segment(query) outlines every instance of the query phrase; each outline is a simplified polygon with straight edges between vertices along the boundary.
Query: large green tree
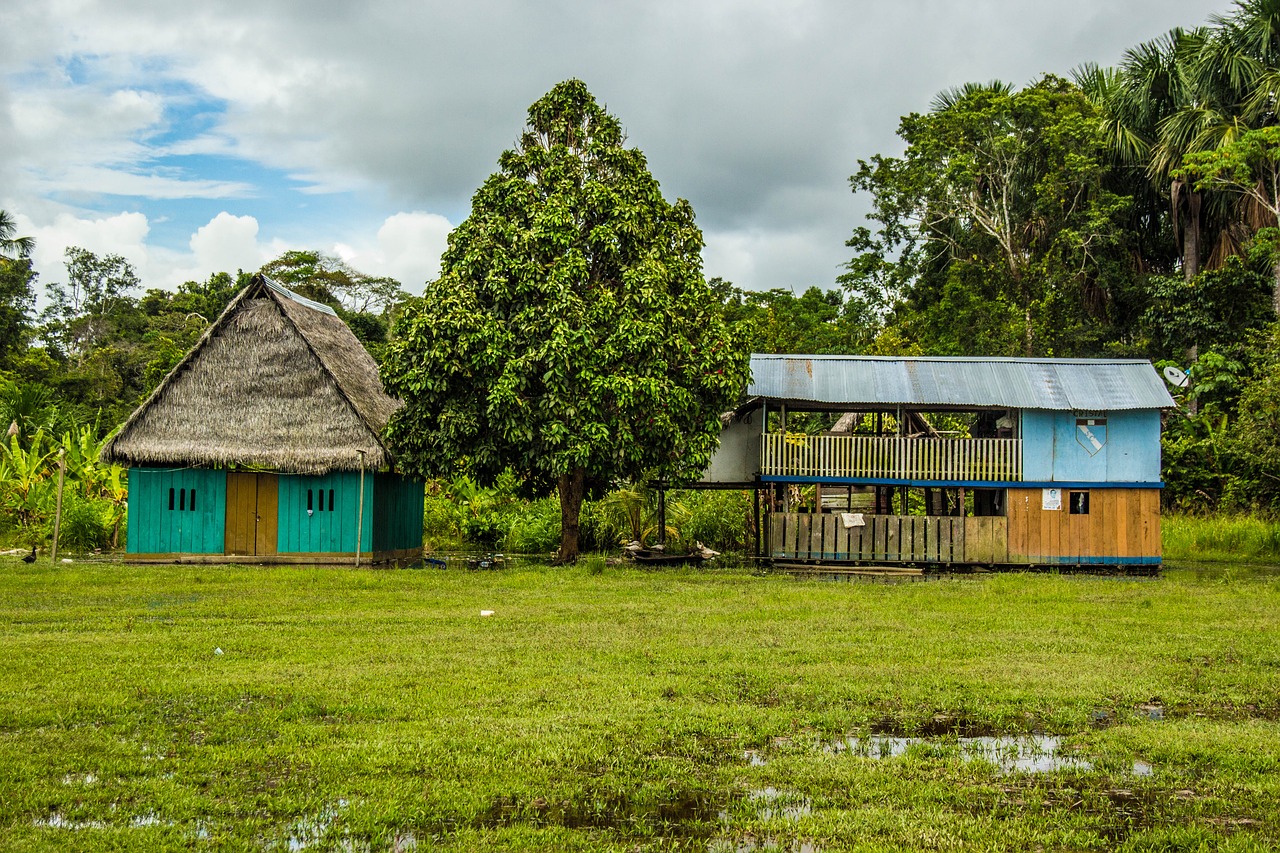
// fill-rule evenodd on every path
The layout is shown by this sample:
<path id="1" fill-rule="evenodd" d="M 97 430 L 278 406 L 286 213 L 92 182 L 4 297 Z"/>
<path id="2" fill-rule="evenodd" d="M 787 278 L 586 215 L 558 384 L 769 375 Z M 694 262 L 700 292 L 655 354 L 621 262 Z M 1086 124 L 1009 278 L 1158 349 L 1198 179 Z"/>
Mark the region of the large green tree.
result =
<path id="1" fill-rule="evenodd" d="M 487 483 L 508 467 L 533 488 L 558 488 L 562 513 L 561 560 L 577 559 L 579 511 L 588 479 L 682 479 L 698 475 L 718 444 L 719 414 L 734 403 L 746 384 L 749 354 L 725 325 L 720 305 L 701 273 L 702 236 L 687 201 L 666 202 L 640 151 L 626 146 L 621 124 L 598 104 L 581 80 L 561 82 L 532 106 L 517 147 L 500 155 L 499 168 L 473 196 L 471 215 L 451 233 L 440 276 L 400 317 L 382 369 L 385 387 L 407 403 L 389 424 L 389 437 L 401 465 L 425 477 L 465 472 Z"/>

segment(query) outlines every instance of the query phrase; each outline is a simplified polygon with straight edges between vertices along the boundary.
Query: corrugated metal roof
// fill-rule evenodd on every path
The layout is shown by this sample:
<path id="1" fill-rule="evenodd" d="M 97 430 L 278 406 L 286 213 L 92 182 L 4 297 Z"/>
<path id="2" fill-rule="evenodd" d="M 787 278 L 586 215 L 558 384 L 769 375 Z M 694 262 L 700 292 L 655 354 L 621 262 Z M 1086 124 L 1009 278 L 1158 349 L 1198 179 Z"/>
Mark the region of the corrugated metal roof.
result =
<path id="1" fill-rule="evenodd" d="M 989 407 L 1090 411 L 1174 408 L 1174 401 L 1151 363 L 1145 360 L 981 358 L 909 358 L 858 356 L 752 355 L 752 379 L 748 396 L 787 401 L 845 405 L 898 405 L 952 407 Z"/>

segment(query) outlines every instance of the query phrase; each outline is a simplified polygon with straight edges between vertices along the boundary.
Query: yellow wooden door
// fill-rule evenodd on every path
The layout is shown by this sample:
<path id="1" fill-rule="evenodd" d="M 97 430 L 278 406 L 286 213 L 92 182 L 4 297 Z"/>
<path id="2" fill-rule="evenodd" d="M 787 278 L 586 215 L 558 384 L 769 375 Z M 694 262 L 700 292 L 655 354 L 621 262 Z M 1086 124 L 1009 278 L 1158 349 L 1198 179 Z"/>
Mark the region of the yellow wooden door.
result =
<path id="1" fill-rule="evenodd" d="M 278 528 L 278 476 L 274 474 L 262 474 L 238 472 L 228 472 L 227 478 L 226 519 L 224 553 L 231 555 L 258 556 L 272 556 L 277 554 Z"/>
<path id="2" fill-rule="evenodd" d="M 278 476 L 274 474 L 257 474 L 257 503 L 256 554 L 260 556 L 273 556 L 277 554 L 278 532 Z"/>
<path id="3" fill-rule="evenodd" d="M 252 555 L 256 554 L 257 475 L 253 473 L 228 472 L 226 494 L 226 528 L 224 547 L 224 553 L 231 555 Z"/>

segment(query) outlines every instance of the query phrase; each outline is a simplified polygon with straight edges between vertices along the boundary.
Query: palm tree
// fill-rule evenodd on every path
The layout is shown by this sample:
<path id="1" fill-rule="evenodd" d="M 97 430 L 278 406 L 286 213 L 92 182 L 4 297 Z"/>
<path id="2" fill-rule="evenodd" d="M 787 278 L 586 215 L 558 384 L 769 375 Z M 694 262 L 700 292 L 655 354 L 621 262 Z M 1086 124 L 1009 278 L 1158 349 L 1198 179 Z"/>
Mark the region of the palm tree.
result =
<path id="1" fill-rule="evenodd" d="M 0 257 L 8 259 L 28 258 L 34 247 L 34 239 L 30 237 L 15 237 L 16 229 L 16 224 L 12 216 L 6 211 L 0 208 Z"/>

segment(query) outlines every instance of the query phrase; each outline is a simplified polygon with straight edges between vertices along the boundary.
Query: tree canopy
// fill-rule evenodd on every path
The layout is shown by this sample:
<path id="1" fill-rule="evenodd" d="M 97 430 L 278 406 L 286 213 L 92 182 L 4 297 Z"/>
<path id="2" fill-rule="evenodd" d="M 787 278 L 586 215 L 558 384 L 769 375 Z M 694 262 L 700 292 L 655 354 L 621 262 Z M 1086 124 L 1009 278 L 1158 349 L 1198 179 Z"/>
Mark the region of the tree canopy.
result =
<path id="1" fill-rule="evenodd" d="M 587 478 L 681 480 L 699 475 L 717 446 L 721 413 L 735 403 L 745 384 L 749 353 L 724 322 L 721 305 L 701 272 L 702 236 L 687 201 L 666 202 L 640 150 L 627 147 L 620 122 L 601 107 L 580 80 L 568 80 L 531 105 L 517 148 L 501 153 L 499 167 L 473 196 L 471 215 L 451 233 L 438 279 L 402 314 L 383 363 L 383 384 L 407 403 L 388 428 L 399 463 L 426 477 L 465 471 L 488 483 L 508 467 L 533 488 L 557 486 L 562 506 L 561 560 L 576 559 L 578 514 Z"/>

